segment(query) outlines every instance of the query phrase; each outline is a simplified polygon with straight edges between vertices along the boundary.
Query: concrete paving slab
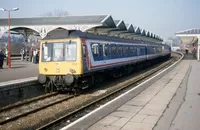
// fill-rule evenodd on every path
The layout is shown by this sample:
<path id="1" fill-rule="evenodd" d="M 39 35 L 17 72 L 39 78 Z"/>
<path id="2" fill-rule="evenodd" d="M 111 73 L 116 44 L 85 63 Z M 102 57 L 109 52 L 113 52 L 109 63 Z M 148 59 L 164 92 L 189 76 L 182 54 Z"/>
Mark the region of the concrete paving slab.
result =
<path id="1" fill-rule="evenodd" d="M 143 94 L 141 94 L 134 98 L 134 101 L 140 101 L 147 102 L 151 100 L 151 98 L 155 95 L 151 95 L 147 94 L 149 95 Z"/>
<path id="2" fill-rule="evenodd" d="M 152 130 L 152 129 L 154 126 L 154 124 L 143 123 L 139 123 L 129 122 L 120 130 Z"/>
<path id="3" fill-rule="evenodd" d="M 91 126 L 88 130 L 120 130 L 120 127 L 114 126 L 106 126 L 99 124 Z M 78 129 L 77 128 L 77 130 L 78 130 Z"/>
<path id="4" fill-rule="evenodd" d="M 119 111 L 121 111 L 133 113 L 137 113 L 142 107 L 136 106 L 125 105 L 127 104 L 124 105 L 117 109 Z"/>
<path id="5" fill-rule="evenodd" d="M 159 117 L 157 116 L 148 116 L 141 122 L 143 123 L 154 124 L 155 125 L 159 119 Z"/>
<path id="6" fill-rule="evenodd" d="M 160 91 L 163 87 L 162 86 L 160 87 L 154 87 L 150 89 L 147 89 L 140 93 L 143 95 L 154 95 Z"/>
<path id="7" fill-rule="evenodd" d="M 177 111 L 179 108 L 181 104 L 181 102 L 171 102 L 169 108 L 167 108 L 167 109 L 163 115 L 162 117 L 161 115 L 161 117 L 157 123 L 157 124 L 154 128 L 153 130 L 169 130 L 172 122 L 174 118 L 175 114 L 176 116 Z"/>
<path id="8" fill-rule="evenodd" d="M 167 86 L 161 90 L 160 93 L 167 94 L 172 94 L 170 93 L 174 94 L 177 90 L 178 86 L 175 87 Z"/>
<path id="9" fill-rule="evenodd" d="M 165 104 L 153 104 L 149 103 L 143 108 L 147 109 L 151 109 L 153 110 L 164 111 L 165 110 L 167 105 Z"/>
<path id="10" fill-rule="evenodd" d="M 153 85 L 165 86 L 171 79 L 167 78 L 165 79 L 161 78 L 160 80 L 156 81 Z"/>
<path id="11" fill-rule="evenodd" d="M 153 85 L 150 87 L 154 88 L 161 89 L 166 85 L 164 84 L 165 85 L 155 84 L 156 83 L 152 84 Z"/>
<path id="12" fill-rule="evenodd" d="M 169 98 L 174 96 L 174 93 L 166 93 L 161 91 L 154 97 L 159 96 L 157 97 L 162 96 L 164 97 L 162 98 Z"/>
<path id="13" fill-rule="evenodd" d="M 126 105 L 137 106 L 141 106 L 141 107 L 145 105 L 147 102 L 141 101 L 140 101 L 131 100 L 127 102 Z"/>
<path id="14" fill-rule="evenodd" d="M 147 117 L 149 116 L 147 115 L 140 115 L 138 114 L 134 116 L 130 121 L 137 123 L 142 123 L 143 120 Z"/>
<path id="15" fill-rule="evenodd" d="M 161 116 L 163 112 L 162 110 L 158 110 L 150 109 L 143 108 L 138 114 L 142 115 L 155 116 Z"/>
<path id="16" fill-rule="evenodd" d="M 150 103 L 153 104 L 157 104 L 155 103 L 160 104 L 168 104 L 171 99 L 167 98 L 156 98 L 152 99 Z"/>
<path id="17" fill-rule="evenodd" d="M 180 85 L 182 81 L 182 80 L 178 81 L 175 82 L 171 81 L 164 87 L 176 87 L 180 86 Z"/>
<path id="18" fill-rule="evenodd" d="M 174 83 L 179 83 L 183 80 L 181 79 L 173 79 L 169 82 Z"/>
<path id="19" fill-rule="evenodd" d="M 118 118 L 120 119 L 114 122 L 109 126 L 112 126 L 122 127 L 131 119 L 128 118 Z"/>
<path id="20" fill-rule="evenodd" d="M 105 125 L 109 125 L 116 121 L 120 119 L 120 117 L 112 116 L 111 115 L 106 117 L 97 123 L 100 123 L 98 124 Z"/>
<path id="21" fill-rule="evenodd" d="M 112 113 L 109 115 L 122 118 L 124 117 L 125 118 L 129 118 L 133 117 L 136 113 L 133 113 L 121 111 L 116 111 Z"/>

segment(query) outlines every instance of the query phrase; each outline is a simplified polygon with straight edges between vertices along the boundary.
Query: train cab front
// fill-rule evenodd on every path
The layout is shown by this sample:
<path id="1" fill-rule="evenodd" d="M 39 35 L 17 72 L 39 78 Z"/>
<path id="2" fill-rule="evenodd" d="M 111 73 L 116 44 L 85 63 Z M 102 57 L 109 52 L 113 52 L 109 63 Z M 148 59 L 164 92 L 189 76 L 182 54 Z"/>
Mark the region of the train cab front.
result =
<path id="1" fill-rule="evenodd" d="M 41 45 L 39 68 L 38 82 L 43 85 L 47 88 L 54 91 L 57 90 L 64 90 L 73 89 L 79 76 L 82 74 L 81 53 L 79 52 L 80 48 L 77 40 L 68 40 L 64 39 L 66 40 L 51 40 L 42 42 Z"/>

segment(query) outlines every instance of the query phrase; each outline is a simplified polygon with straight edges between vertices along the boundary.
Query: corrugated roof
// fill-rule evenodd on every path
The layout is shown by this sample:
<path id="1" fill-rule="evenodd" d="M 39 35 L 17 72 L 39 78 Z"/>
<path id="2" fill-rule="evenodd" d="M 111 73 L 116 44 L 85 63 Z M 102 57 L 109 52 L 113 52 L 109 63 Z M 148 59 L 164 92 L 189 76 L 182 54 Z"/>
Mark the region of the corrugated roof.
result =
<path id="1" fill-rule="evenodd" d="M 152 34 L 151 32 L 150 37 L 153 38 L 154 36 L 153 32 Z"/>
<path id="2" fill-rule="evenodd" d="M 130 25 L 127 27 L 128 32 L 133 33 L 135 33 L 135 30 L 132 24 L 128 24 Z"/>
<path id="3" fill-rule="evenodd" d="M 141 34 L 141 29 L 138 27 L 137 26 L 135 33 L 139 35 Z"/>
<path id="4" fill-rule="evenodd" d="M 141 32 L 142 37 L 143 36 L 146 36 L 146 32 L 144 28 Z"/>
<path id="5" fill-rule="evenodd" d="M 150 37 L 150 32 L 148 30 L 146 33 L 147 38 L 148 37 Z"/>

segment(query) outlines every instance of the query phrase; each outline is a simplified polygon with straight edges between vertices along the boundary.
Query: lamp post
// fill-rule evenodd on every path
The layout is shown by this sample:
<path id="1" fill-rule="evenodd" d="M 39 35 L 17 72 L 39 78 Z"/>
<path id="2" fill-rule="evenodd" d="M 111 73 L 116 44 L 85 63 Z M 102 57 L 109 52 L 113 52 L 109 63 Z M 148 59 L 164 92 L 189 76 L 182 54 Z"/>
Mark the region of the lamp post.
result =
<path id="1" fill-rule="evenodd" d="M 0 8 L 1 11 L 7 11 L 8 13 L 8 43 L 7 47 L 8 53 L 8 60 L 7 58 L 8 62 L 7 60 L 8 64 L 8 67 L 10 70 L 11 66 L 11 58 L 10 55 L 11 57 L 10 46 L 11 46 L 10 43 L 10 12 L 12 11 L 16 11 L 20 9 L 18 8 L 14 8 L 10 10 L 4 9 L 5 8 Z"/>

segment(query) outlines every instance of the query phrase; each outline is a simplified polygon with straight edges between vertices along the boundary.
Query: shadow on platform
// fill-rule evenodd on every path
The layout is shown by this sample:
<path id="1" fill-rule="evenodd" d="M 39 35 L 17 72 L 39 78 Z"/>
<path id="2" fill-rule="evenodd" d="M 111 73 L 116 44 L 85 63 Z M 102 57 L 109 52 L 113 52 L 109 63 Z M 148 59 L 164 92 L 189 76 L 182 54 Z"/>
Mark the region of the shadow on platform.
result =
<path id="1" fill-rule="evenodd" d="M 6 67 L 3 67 L 3 69 L 0 69 L 0 72 L 3 71 L 12 69 L 10 70 L 14 69 L 25 68 L 27 68 L 27 66 L 13 66 L 12 68 L 12 65 L 10 69 L 8 69 L 7 65 Z"/>
<path id="2" fill-rule="evenodd" d="M 11 69 L 24 68 L 28 67 L 26 66 L 15 66 L 11 67 Z"/>

